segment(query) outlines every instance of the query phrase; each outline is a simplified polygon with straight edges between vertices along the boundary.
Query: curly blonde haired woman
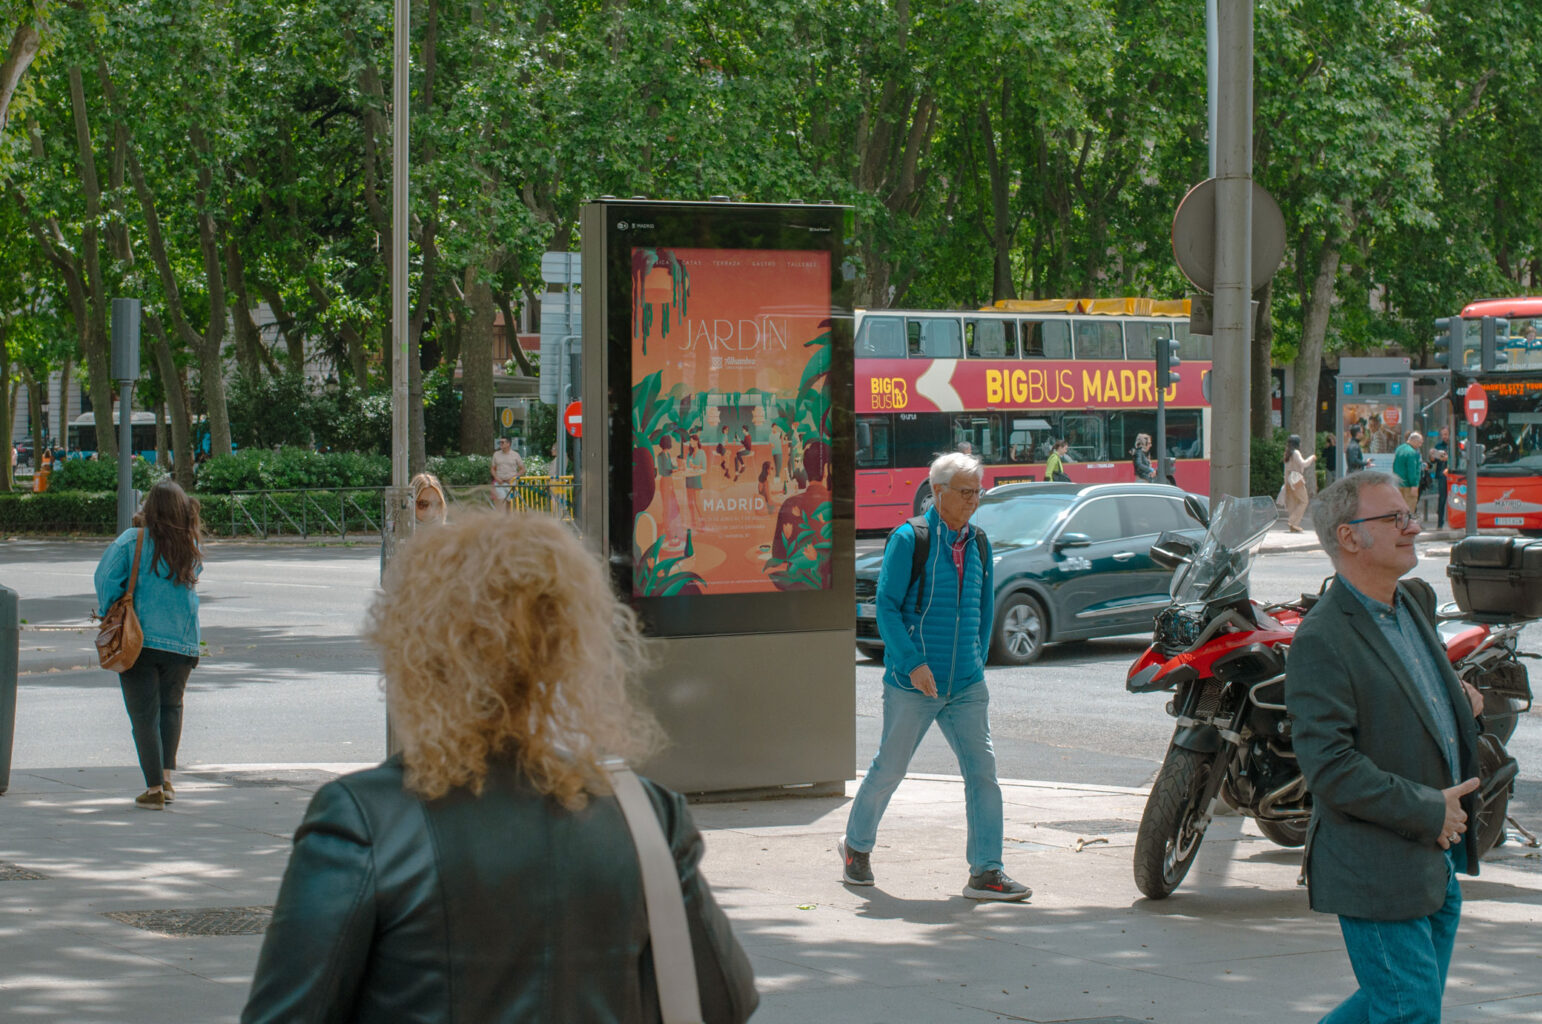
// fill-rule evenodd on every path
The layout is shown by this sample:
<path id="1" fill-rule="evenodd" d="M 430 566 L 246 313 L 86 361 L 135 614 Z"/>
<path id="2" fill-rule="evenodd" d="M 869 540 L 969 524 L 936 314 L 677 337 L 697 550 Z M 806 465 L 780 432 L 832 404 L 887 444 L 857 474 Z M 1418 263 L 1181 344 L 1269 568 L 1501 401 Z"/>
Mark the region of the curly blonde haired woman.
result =
<path id="1" fill-rule="evenodd" d="M 473 513 L 416 537 L 393 561 L 370 611 L 367 635 L 380 652 L 387 701 L 403 751 L 376 768 L 342 777 L 319 789 L 298 831 L 242 1021 L 658 1021 L 660 1017 L 639 868 L 631 837 L 600 763 L 609 756 L 642 757 L 654 746 L 659 729 L 632 697 L 632 670 L 642 660 L 637 621 L 612 595 L 602 566 L 559 521 L 534 513 Z M 744 1021 L 757 1005 L 751 968 L 698 868 L 703 845 L 682 797 L 645 780 L 682 880 L 704 1016 L 708 1021 Z"/>

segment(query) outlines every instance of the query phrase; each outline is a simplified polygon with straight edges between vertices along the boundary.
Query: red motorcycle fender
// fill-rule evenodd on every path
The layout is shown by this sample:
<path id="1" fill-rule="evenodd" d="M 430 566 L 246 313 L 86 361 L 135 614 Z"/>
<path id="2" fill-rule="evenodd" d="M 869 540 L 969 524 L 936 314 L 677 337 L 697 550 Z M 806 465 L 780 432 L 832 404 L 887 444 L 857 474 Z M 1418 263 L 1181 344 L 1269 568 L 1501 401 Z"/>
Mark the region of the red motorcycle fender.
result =
<path id="1" fill-rule="evenodd" d="M 1220 749 L 1222 742 L 1219 729 L 1211 724 L 1196 724 L 1181 726 L 1175 730 L 1172 742 L 1174 746 L 1200 753 L 1214 753 Z"/>

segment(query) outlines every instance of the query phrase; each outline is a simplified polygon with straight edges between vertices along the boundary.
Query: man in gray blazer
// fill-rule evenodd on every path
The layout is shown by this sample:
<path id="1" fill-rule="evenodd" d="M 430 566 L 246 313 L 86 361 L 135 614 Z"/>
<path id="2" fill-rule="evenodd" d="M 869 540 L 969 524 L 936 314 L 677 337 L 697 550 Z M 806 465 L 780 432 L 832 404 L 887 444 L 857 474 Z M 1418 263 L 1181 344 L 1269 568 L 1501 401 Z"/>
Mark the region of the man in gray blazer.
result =
<path id="1" fill-rule="evenodd" d="M 1418 563 L 1414 543 L 1420 529 L 1389 474 L 1365 471 L 1349 475 L 1320 492 L 1314 511 L 1315 530 L 1338 571 L 1332 586 L 1304 619 L 1291 645 L 1285 686 L 1296 752 L 1314 802 L 1304 858 L 1312 909 L 1337 914 L 1359 989 L 1323 1019 L 1324 1024 L 1373 1021 L 1437 1024 L 1463 898 L 1454 873 L 1478 874 L 1478 854 L 1463 836 L 1476 813 L 1478 715 L 1482 698 L 1452 672 L 1433 623 L 1433 590 L 1420 580 L 1400 581 Z"/>

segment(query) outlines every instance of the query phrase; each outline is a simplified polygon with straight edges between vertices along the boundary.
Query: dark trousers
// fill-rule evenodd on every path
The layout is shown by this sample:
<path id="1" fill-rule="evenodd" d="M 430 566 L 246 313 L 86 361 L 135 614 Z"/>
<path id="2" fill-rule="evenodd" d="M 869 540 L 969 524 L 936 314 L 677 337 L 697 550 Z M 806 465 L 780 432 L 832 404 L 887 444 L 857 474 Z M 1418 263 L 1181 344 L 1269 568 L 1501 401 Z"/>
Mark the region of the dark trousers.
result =
<path id="1" fill-rule="evenodd" d="M 184 690 L 191 671 L 199 660 L 195 657 L 145 647 L 133 666 L 127 671 L 120 674 L 120 682 L 139 761 L 148 788 L 162 786 L 165 771 L 175 767 L 182 726 Z"/>
<path id="2" fill-rule="evenodd" d="M 1446 517 L 1447 489 L 1447 474 L 1442 473 L 1432 475 L 1433 481 L 1437 496 L 1437 528 L 1444 528 Z"/>

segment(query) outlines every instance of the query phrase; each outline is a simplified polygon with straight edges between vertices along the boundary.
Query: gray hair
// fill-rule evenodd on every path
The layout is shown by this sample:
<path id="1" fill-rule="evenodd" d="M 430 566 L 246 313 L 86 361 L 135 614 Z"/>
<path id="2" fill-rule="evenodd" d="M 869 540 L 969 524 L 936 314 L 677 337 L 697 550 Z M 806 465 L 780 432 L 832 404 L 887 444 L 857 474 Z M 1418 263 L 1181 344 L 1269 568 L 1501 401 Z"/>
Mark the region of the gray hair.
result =
<path id="1" fill-rule="evenodd" d="M 1338 528 L 1359 516 L 1361 493 L 1365 488 L 1384 485 L 1398 486 L 1392 474 L 1371 470 L 1364 470 L 1350 474 L 1326 487 L 1319 493 L 1312 507 L 1314 529 L 1324 550 L 1336 566 L 1339 558 Z"/>
<path id="2" fill-rule="evenodd" d="M 932 461 L 929 471 L 929 481 L 933 491 L 949 485 L 954 477 L 961 474 L 980 479 L 983 472 L 983 462 L 974 455 L 955 451 L 941 454 Z"/>

